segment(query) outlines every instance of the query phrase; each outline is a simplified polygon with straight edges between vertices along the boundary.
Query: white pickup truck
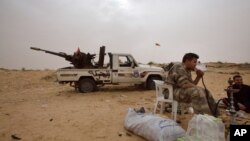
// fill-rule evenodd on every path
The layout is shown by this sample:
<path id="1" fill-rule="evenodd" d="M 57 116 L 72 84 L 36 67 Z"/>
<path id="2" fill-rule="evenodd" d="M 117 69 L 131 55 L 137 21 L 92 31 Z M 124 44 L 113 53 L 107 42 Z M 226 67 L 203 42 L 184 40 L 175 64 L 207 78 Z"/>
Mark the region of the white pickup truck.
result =
<path id="1" fill-rule="evenodd" d="M 122 83 L 143 85 L 146 89 L 155 89 L 155 85 L 153 80 L 159 80 L 163 79 L 164 75 L 164 70 L 159 67 L 155 67 L 147 65 L 142 65 L 138 64 L 134 58 L 129 54 L 116 54 L 108 53 L 109 61 L 104 67 L 100 68 L 87 68 L 77 69 L 73 67 L 63 68 L 57 70 L 57 79 L 59 83 L 70 83 L 70 85 L 75 87 L 75 89 L 81 92 L 88 92 L 95 91 L 98 86 L 102 86 L 108 84 L 122 84 Z"/>

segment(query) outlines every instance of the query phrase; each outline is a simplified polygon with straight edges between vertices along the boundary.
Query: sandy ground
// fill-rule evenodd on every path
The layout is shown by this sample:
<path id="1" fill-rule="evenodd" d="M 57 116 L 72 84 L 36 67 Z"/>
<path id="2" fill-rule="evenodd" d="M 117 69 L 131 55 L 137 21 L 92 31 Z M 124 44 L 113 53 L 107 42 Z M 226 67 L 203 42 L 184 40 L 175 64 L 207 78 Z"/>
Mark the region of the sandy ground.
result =
<path id="1" fill-rule="evenodd" d="M 136 135 L 129 132 L 124 129 L 124 118 L 129 107 L 136 108 L 144 107 L 151 111 L 153 110 L 155 99 L 155 90 L 150 91 L 139 89 L 132 86 L 109 86 L 101 88 L 96 92 L 84 94 L 75 92 L 73 88 L 67 85 L 60 85 L 55 82 L 54 75 L 55 71 L 25 70 L 27 71 L 9 70 L 1 69 L 0 74 L 0 141 L 10 141 L 15 140 L 10 136 L 18 137 L 25 141 L 112 141 L 144 141 L 144 139 Z M 250 68 L 240 68 L 228 65 L 223 67 L 217 66 L 213 64 L 206 73 L 204 77 L 205 83 L 207 87 L 213 94 L 216 99 L 227 96 L 224 90 L 228 85 L 226 80 L 238 71 L 242 75 L 245 83 L 250 84 Z M 182 126 L 185 130 L 187 127 L 187 123 L 191 116 L 178 116 Z M 160 116 L 169 116 L 168 112 Z"/>

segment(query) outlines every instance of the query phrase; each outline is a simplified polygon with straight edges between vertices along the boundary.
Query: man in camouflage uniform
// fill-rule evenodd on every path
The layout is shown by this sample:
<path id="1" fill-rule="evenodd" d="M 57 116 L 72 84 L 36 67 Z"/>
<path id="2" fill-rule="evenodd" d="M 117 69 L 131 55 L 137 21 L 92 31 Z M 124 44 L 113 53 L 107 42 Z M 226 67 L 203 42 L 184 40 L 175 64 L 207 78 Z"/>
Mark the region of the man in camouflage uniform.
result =
<path id="1" fill-rule="evenodd" d="M 204 74 L 201 70 L 196 69 L 196 67 L 197 61 L 199 57 L 197 54 L 192 53 L 188 53 L 183 56 L 183 58 L 182 63 L 178 64 L 176 64 L 169 70 L 168 77 L 167 77 L 165 82 L 168 83 L 172 84 L 174 89 L 174 99 L 180 103 L 183 104 L 191 104 L 194 110 L 194 113 L 203 113 L 211 115 L 214 115 L 215 105 L 216 105 L 214 100 L 212 96 L 209 91 L 208 91 L 203 88 L 196 86 Z M 191 71 L 195 71 L 196 73 L 196 77 L 193 81 L 191 74 Z"/>

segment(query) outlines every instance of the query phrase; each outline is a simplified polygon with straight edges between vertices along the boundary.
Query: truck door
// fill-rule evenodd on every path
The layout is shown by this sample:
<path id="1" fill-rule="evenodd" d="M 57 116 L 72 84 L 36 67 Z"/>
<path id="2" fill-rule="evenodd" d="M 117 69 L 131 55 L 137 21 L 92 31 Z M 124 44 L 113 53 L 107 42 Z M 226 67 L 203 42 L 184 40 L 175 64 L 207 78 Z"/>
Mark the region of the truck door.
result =
<path id="1" fill-rule="evenodd" d="M 134 65 L 134 61 L 132 57 L 127 55 L 118 55 L 112 59 L 116 59 L 113 61 L 117 61 L 113 64 L 116 64 L 116 68 L 114 68 L 113 73 L 113 83 L 137 83 L 135 82 L 139 81 L 139 71 L 135 70 L 133 66 Z"/>

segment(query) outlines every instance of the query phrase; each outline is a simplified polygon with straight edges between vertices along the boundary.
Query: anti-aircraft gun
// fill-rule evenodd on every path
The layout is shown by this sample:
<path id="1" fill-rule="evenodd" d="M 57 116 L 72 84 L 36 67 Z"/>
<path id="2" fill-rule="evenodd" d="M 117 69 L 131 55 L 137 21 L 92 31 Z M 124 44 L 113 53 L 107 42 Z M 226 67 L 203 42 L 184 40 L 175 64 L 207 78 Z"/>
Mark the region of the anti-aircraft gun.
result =
<path id="1" fill-rule="evenodd" d="M 96 54 L 93 54 L 81 52 L 79 48 L 78 49 L 73 55 L 69 55 L 63 52 L 59 52 L 59 53 L 46 50 L 35 47 L 30 47 L 30 49 L 38 51 L 42 51 L 46 53 L 52 54 L 60 57 L 65 58 L 65 60 L 69 61 L 74 67 L 78 69 L 85 68 L 96 68 L 101 67 L 103 66 L 105 51 L 105 46 L 101 46 L 103 47 L 100 47 L 99 62 L 95 66 L 92 62 L 92 60 L 95 58 Z"/>

